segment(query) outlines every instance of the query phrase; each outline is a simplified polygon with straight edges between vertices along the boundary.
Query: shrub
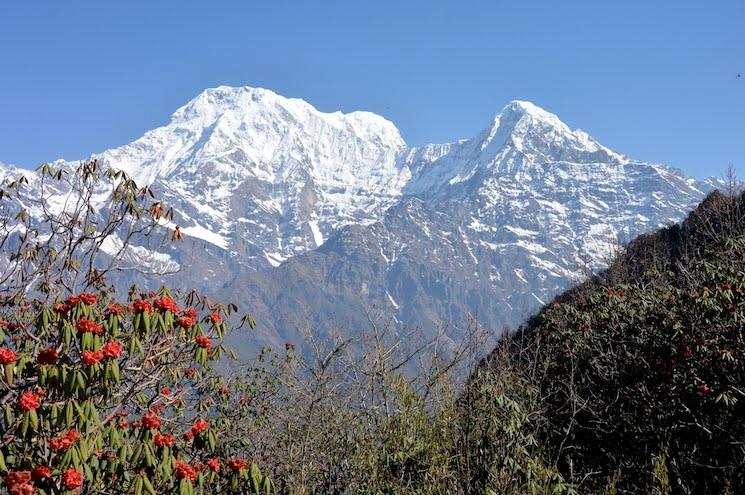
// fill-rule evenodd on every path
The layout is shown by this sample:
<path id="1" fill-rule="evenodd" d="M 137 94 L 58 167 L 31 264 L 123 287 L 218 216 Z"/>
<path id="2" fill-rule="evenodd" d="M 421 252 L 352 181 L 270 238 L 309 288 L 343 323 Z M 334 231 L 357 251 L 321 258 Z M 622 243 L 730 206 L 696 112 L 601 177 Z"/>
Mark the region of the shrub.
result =
<path id="1" fill-rule="evenodd" d="M 150 195 L 120 172 L 100 171 L 96 162 L 83 164 L 67 182 L 61 173 L 44 167 L 36 194 L 47 223 L 33 223 L 25 208 L 27 180 L 4 185 L 2 192 L 3 253 L 7 255 L 0 298 L 0 402 L 3 410 L 0 461 L 4 491 L 11 494 L 50 493 L 210 493 L 272 493 L 274 484 L 250 459 L 244 439 L 230 435 L 231 424 L 249 412 L 240 392 L 213 370 L 212 364 L 225 354 L 221 341 L 229 330 L 227 319 L 236 307 L 216 304 L 192 292 L 177 298 L 166 287 L 156 293 L 131 290 L 123 297 L 105 281 L 106 272 L 116 268 L 116 259 L 100 249 L 112 234 L 127 238 L 156 231 L 162 216 L 159 203 L 144 206 Z M 56 187 L 69 187 L 69 208 L 52 212 L 44 202 L 44 191 L 50 176 Z M 111 206 L 103 213 L 94 212 L 90 196 L 108 185 L 113 189 Z"/>
<path id="2" fill-rule="evenodd" d="M 745 318 L 745 198 L 714 193 L 682 224 L 637 239 L 606 273 L 563 295 L 542 310 L 523 331 L 520 338 L 531 342 L 533 351 L 522 360 L 535 370 L 533 381 L 545 404 L 546 423 L 538 435 L 546 450 L 556 459 L 563 474 L 586 490 L 598 490 L 610 479 L 625 492 L 649 493 L 667 484 L 672 493 L 739 493 L 744 491 L 745 435 L 745 371 L 743 334 Z"/>

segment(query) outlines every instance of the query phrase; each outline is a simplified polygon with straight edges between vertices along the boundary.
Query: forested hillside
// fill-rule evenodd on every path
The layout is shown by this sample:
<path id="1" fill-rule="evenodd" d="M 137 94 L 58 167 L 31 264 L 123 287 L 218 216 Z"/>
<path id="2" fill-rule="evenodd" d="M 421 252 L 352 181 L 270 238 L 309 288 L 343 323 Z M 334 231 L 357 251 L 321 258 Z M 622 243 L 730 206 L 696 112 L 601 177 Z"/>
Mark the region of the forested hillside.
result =
<path id="1" fill-rule="evenodd" d="M 742 493 L 745 488 L 745 377 L 743 329 L 745 322 L 745 196 L 714 192 L 684 222 L 638 238 L 604 272 L 556 298 L 525 325 L 511 342 L 504 342 L 493 354 L 493 366 L 501 364 L 505 350 L 539 393 L 542 415 L 537 435 L 546 459 L 556 463 L 560 472 L 583 492 L 597 490 L 611 482 L 622 492 L 647 493 L 667 487 L 674 493 Z"/>

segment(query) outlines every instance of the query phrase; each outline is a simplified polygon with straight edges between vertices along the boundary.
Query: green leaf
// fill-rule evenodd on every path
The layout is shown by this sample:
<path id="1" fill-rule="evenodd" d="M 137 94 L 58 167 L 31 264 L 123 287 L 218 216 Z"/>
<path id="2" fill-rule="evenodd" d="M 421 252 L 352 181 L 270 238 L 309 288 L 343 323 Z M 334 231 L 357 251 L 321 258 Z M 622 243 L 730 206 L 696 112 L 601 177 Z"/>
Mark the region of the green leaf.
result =
<path id="1" fill-rule="evenodd" d="M 32 410 L 27 414 L 29 414 L 30 422 L 32 428 L 35 432 L 38 428 L 38 421 L 39 423 L 38 416 L 36 410 Z"/>
<path id="2" fill-rule="evenodd" d="M 143 480 L 142 476 L 139 475 L 135 477 L 134 484 L 134 495 L 141 495 L 143 487 Z"/>
<path id="3" fill-rule="evenodd" d="M 68 401 L 66 405 L 65 406 L 65 423 L 67 428 L 71 427 L 74 417 L 73 407 L 72 401 Z"/>
<path id="4" fill-rule="evenodd" d="M 28 430 L 30 421 L 30 417 L 28 413 L 24 413 L 23 416 L 22 426 L 21 430 L 22 436 L 26 436 L 26 434 Z"/>
<path id="5" fill-rule="evenodd" d="M 143 482 L 145 490 L 149 495 L 156 495 L 156 494 L 155 490 L 148 477 L 144 475 L 143 476 Z"/>

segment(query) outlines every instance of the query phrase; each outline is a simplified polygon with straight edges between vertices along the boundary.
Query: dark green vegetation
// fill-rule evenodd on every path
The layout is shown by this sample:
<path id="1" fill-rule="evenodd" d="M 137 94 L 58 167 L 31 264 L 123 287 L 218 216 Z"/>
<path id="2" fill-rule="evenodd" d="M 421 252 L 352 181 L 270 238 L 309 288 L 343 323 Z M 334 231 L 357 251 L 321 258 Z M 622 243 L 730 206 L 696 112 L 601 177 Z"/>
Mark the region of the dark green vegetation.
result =
<path id="1" fill-rule="evenodd" d="M 549 494 L 646 494 L 745 493 L 745 344 L 742 333 L 745 317 L 745 196 L 712 193 L 684 222 L 638 238 L 602 273 L 557 297 L 513 336 L 505 338 L 478 367 L 463 390 L 449 382 L 449 367 L 457 362 L 468 367 L 467 352 L 449 363 L 434 357 L 413 380 L 400 373 L 400 360 L 410 357 L 396 343 L 414 340 L 374 326 L 353 350 L 346 343 L 313 359 L 284 358 L 252 386 L 265 391 L 269 382 L 277 385 L 257 407 L 257 421 L 247 424 L 245 436 L 255 438 L 259 431 L 272 431 L 256 451 L 262 465 L 271 466 L 279 489 L 288 493 Z"/>
<path id="2" fill-rule="evenodd" d="M 565 478 L 583 492 L 601 491 L 611 483 L 622 493 L 670 492 L 675 493 L 745 493 L 745 340 L 745 196 L 729 196 L 717 192 L 712 194 L 682 223 L 636 239 L 606 272 L 561 295 L 531 320 L 513 341 L 503 344 L 541 397 L 542 419 L 536 435 L 547 463 L 556 465 Z"/>

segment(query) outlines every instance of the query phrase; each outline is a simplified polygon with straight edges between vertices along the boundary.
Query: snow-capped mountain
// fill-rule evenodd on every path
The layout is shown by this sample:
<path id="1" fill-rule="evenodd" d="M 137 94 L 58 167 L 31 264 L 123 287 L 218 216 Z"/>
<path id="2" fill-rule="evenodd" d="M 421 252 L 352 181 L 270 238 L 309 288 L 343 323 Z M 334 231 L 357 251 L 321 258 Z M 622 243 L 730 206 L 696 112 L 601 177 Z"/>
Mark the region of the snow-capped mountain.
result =
<path id="1" fill-rule="evenodd" d="M 150 184 L 177 213 L 175 219 L 188 239 L 182 244 L 138 246 L 131 256 L 155 267 L 188 267 L 164 281 L 194 287 L 213 294 L 239 300 L 259 317 L 261 341 L 275 343 L 298 337 L 298 327 L 305 325 L 328 329 L 332 322 L 355 328 L 364 323 L 364 310 L 377 307 L 403 324 L 452 325 L 452 338 L 458 339 L 457 325 L 470 313 L 494 330 L 516 323 L 578 278 L 605 265 L 618 243 L 669 222 L 680 220 L 712 187 L 710 182 L 698 181 L 673 168 L 635 161 L 604 147 L 583 131 L 571 129 L 556 116 L 528 102 L 512 101 L 475 138 L 409 149 L 392 123 L 369 112 L 323 113 L 302 100 L 285 98 L 265 89 L 221 87 L 207 90 L 174 113 L 168 124 L 149 132 L 133 143 L 95 155 L 106 164 L 127 171 L 141 185 Z M 0 178 L 20 171 L 0 166 Z M 72 166 L 71 162 L 57 161 L 55 166 Z"/>
<path id="2" fill-rule="evenodd" d="M 252 243 L 260 252 L 260 257 L 274 265 L 295 254 L 319 246 L 333 230 L 348 223 L 367 224 L 373 222 L 400 197 L 402 188 L 409 178 L 409 171 L 396 161 L 396 154 L 406 146 L 396 127 L 389 121 L 368 112 L 321 113 L 303 100 L 285 98 L 265 89 L 219 87 L 204 92 L 174 113 L 169 124 L 149 132 L 131 144 L 105 152 L 100 156 L 106 164 L 125 170 L 140 184 L 153 184 L 162 192 L 167 203 L 177 205 L 182 219 L 182 230 L 189 235 L 229 250 L 237 241 Z"/>

